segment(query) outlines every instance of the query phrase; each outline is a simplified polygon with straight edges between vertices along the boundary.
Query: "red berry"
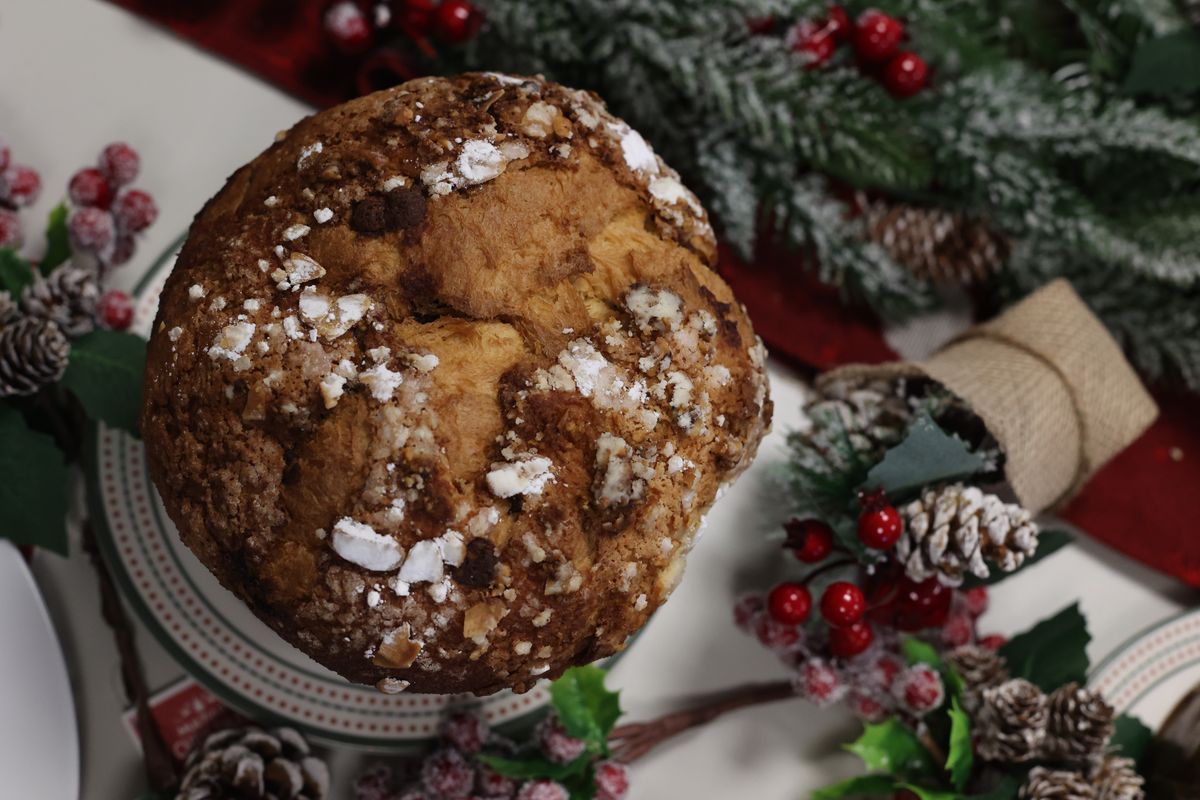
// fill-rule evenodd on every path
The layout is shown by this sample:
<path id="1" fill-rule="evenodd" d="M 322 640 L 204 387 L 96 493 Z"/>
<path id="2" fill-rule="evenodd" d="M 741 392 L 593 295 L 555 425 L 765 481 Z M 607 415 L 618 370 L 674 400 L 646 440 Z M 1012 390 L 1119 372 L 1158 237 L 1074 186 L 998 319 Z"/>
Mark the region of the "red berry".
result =
<path id="1" fill-rule="evenodd" d="M 833 56 L 836 46 L 832 34 L 823 26 L 809 20 L 805 20 L 796 24 L 787 32 L 785 40 L 789 48 L 803 57 L 806 69 L 814 69 L 824 64 Z"/>
<path id="2" fill-rule="evenodd" d="M 821 598 L 821 614 L 830 625 L 836 627 L 844 627 L 853 625 L 862 619 L 867 609 L 866 600 L 862 590 L 855 584 L 845 581 L 836 581 L 827 587 Z"/>
<path id="3" fill-rule="evenodd" d="M 435 0 L 404 0 L 403 6 L 396 20 L 401 27 L 416 35 L 427 35 L 432 27 L 434 17 L 437 7 Z"/>
<path id="4" fill-rule="evenodd" d="M 477 785 L 479 794 L 489 798 L 511 798 L 517 787 L 515 780 L 496 772 L 487 766 L 480 764 L 478 772 Z"/>
<path id="5" fill-rule="evenodd" d="M 988 589 L 984 586 L 977 586 L 962 592 L 962 596 L 965 601 L 966 608 L 969 614 L 974 617 L 979 617 L 987 611 L 989 603 L 989 596 Z"/>
<path id="6" fill-rule="evenodd" d="M 129 184 L 137 177 L 140 167 L 140 158 L 137 152 L 127 144 L 122 142 L 117 142 L 109 145 L 102 151 L 98 165 L 102 173 L 106 176 L 114 188 Z"/>
<path id="7" fill-rule="evenodd" d="M 797 626 L 784 623 L 775 619 L 769 614 L 760 614 L 755 625 L 755 634 L 761 644 L 782 655 L 794 651 L 800 644 L 803 637 L 801 629 Z"/>
<path id="8" fill-rule="evenodd" d="M 829 7 L 828 14 L 828 20 L 826 24 L 826 29 L 836 41 L 843 41 L 847 39 L 851 36 L 853 28 L 850 18 L 845 8 L 840 5 L 834 4 Z"/>
<path id="9" fill-rule="evenodd" d="M 426 790 L 436 795 L 454 798 L 464 798 L 470 794 L 474 786 L 475 776 L 473 768 L 459 752 L 451 748 L 444 748 L 433 753 L 426 758 L 421 769 L 421 778 Z"/>
<path id="10" fill-rule="evenodd" d="M 865 722 L 874 723 L 881 722 L 888 714 L 887 705 L 875 694 L 856 689 L 849 692 L 846 698 L 847 708 L 857 717 Z"/>
<path id="11" fill-rule="evenodd" d="M 817 519 L 800 519 L 792 518 L 784 525 L 787 539 L 784 546 L 792 550 L 797 559 L 806 563 L 815 563 L 823 560 L 829 556 L 833 548 L 833 532 L 828 525 Z"/>
<path id="12" fill-rule="evenodd" d="M 776 22 L 775 16 L 765 16 L 750 18 L 746 20 L 747 27 L 750 33 L 754 35 L 762 35 L 770 33 L 774 29 Z"/>
<path id="13" fill-rule="evenodd" d="M 437 8 L 434 21 L 438 35 L 445 41 L 453 43 L 462 43 L 474 37 L 482 23 L 482 15 L 474 5 L 466 0 L 443 0 Z"/>
<path id="14" fill-rule="evenodd" d="M 904 35 L 904 26 L 893 17 L 877 10 L 867 10 L 858 19 L 854 34 L 854 48 L 859 57 L 869 62 L 881 62 L 891 57 L 897 50 Z"/>
<path id="15" fill-rule="evenodd" d="M 68 193 L 71 201 L 78 206 L 93 206 L 108 209 L 112 199 L 112 189 L 104 175 L 99 169 L 93 167 L 81 169 L 74 174 L 70 180 L 68 187 Z"/>
<path id="16" fill-rule="evenodd" d="M 130 296 L 125 292 L 118 290 L 109 290 L 102 295 L 97 303 L 96 310 L 96 315 L 103 326 L 113 330 L 123 331 L 129 327 L 134 317 L 134 305 Z"/>
<path id="17" fill-rule="evenodd" d="M 562 726 L 557 717 L 552 715 L 547 717 L 539 723 L 535 730 L 535 737 L 542 752 L 549 760 L 559 764 L 569 763 L 579 757 L 586 748 L 586 743 L 582 740 L 571 737 Z"/>
<path id="18" fill-rule="evenodd" d="M 879 505 L 881 506 L 867 508 L 860 514 L 857 525 L 858 537 L 867 547 L 878 550 L 885 550 L 894 546 L 903 532 L 903 522 L 897 510 L 892 505 Z"/>
<path id="19" fill-rule="evenodd" d="M 134 232 L 139 232 L 150 226 L 157 219 L 158 209 L 151 195 L 144 191 L 134 189 L 123 193 L 117 198 L 113 212 L 118 225 L 123 231 Z"/>
<path id="20" fill-rule="evenodd" d="M 830 652 L 838 658 L 849 659 L 861 654 L 874 642 L 874 633 L 869 623 L 861 621 L 845 627 L 835 627 L 830 630 L 829 637 Z"/>
<path id="21" fill-rule="evenodd" d="M 23 243 L 23 233 L 17 213 L 8 209 L 0 208 L 0 247 L 20 248 Z"/>
<path id="22" fill-rule="evenodd" d="M 369 21 L 356 4 L 350 0 L 342 0 L 330 6 L 326 11 L 324 17 L 324 27 L 337 47 L 346 52 L 351 53 L 361 51 L 371 40 L 371 30 Z"/>
<path id="23" fill-rule="evenodd" d="M 11 156 L 10 148 L 4 140 L 0 139 L 0 171 L 4 170 L 9 165 Z"/>
<path id="24" fill-rule="evenodd" d="M 970 643 L 974 637 L 974 625 L 970 616 L 966 614 L 954 614 L 948 618 L 942 627 L 941 631 L 943 642 L 949 647 L 958 647 Z"/>
<path id="25" fill-rule="evenodd" d="M 444 723 L 442 729 L 442 736 L 464 754 L 471 755 L 480 751 L 490 736 L 490 729 L 486 721 L 476 714 L 459 712 L 449 716 Z"/>
<path id="26" fill-rule="evenodd" d="M 927 664 L 915 664 L 907 669 L 898 677 L 893 690 L 894 697 L 912 714 L 923 715 L 938 708 L 945 698 L 944 684 L 939 673 Z"/>
<path id="27" fill-rule="evenodd" d="M 797 693 L 814 704 L 821 707 L 828 706 L 840 699 L 846 692 L 847 688 L 836 670 L 828 663 L 820 659 L 809 659 L 799 666 L 793 681 Z"/>
<path id="28" fill-rule="evenodd" d="M 516 796 L 516 800 L 569 800 L 569 792 L 563 785 L 557 782 L 543 779 L 528 782 L 523 785 Z"/>
<path id="29" fill-rule="evenodd" d="M 121 265 L 129 261 L 136 250 L 136 242 L 132 234 L 119 231 L 112 248 L 107 257 L 106 262 L 108 265 L 113 267 Z"/>
<path id="30" fill-rule="evenodd" d="M 753 630 L 755 623 L 765 606 L 764 598 L 759 592 L 746 593 L 739 597 L 734 606 L 734 619 L 736 626 L 749 633 Z"/>
<path id="31" fill-rule="evenodd" d="M 95 207 L 86 207 L 75 210 L 68 221 L 68 230 L 72 244 L 75 249 L 95 252 L 103 249 L 112 241 L 114 233 L 113 217 L 109 212 Z"/>
<path id="32" fill-rule="evenodd" d="M 886 575 L 876 577 L 870 587 L 871 607 L 870 617 L 874 622 L 908 632 L 941 627 L 945 622 L 949 614 L 953 597 L 952 591 L 941 584 L 936 577 L 917 584 L 906 577 L 895 580 Z"/>
<path id="33" fill-rule="evenodd" d="M 22 165 L 10 164 L 0 173 L 0 200 L 6 201 L 13 206 L 20 207 L 30 205 L 36 201 L 40 193 L 41 181 L 39 173 L 31 168 Z"/>
<path id="34" fill-rule="evenodd" d="M 928 77 L 928 68 L 926 62 L 919 56 L 911 52 L 902 52 L 890 59 L 885 67 L 882 76 L 884 85 L 892 95 L 901 98 L 907 98 L 913 96 L 925 87 Z"/>
<path id="35" fill-rule="evenodd" d="M 628 792 L 630 783 L 627 766 L 621 763 L 611 760 L 605 760 L 595 765 L 594 780 L 596 787 L 596 800 L 622 800 Z"/>
<path id="36" fill-rule="evenodd" d="M 811 595 L 806 587 L 799 583 L 789 582 L 780 584 L 773 588 L 768 597 L 767 603 L 769 612 L 774 619 L 784 624 L 797 625 L 804 622 L 809 616 L 812 606 L 812 600 Z"/>
<path id="37" fill-rule="evenodd" d="M 991 634 L 980 638 L 978 645 L 993 651 L 999 650 L 1003 645 L 1007 643 L 1007 637 L 1000 634 Z"/>

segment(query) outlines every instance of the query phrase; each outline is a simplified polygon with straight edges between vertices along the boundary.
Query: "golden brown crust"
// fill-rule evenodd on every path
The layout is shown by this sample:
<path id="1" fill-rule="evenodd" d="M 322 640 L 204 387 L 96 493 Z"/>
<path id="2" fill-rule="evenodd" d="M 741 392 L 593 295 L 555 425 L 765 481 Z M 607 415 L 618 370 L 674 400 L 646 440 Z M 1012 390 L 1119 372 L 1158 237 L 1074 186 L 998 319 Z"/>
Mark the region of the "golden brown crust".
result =
<path id="1" fill-rule="evenodd" d="M 521 690 L 570 666 L 615 652 L 670 593 L 703 515 L 719 489 L 747 466 L 771 418 L 760 344 L 726 284 L 712 270 L 716 248 L 702 208 L 642 140 L 592 96 L 536 79 L 474 74 L 410 82 L 305 119 L 231 179 L 198 216 L 163 294 L 149 351 L 143 428 L 152 474 L 183 540 L 225 585 L 290 642 L 351 680 L 425 692 Z"/>

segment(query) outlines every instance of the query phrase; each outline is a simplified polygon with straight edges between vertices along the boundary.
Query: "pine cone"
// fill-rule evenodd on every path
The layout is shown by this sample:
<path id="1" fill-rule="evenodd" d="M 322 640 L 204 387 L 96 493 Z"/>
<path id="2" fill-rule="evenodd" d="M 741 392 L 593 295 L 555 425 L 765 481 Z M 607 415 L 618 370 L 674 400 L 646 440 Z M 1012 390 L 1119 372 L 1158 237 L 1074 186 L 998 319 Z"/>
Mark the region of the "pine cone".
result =
<path id="1" fill-rule="evenodd" d="M 276 798 L 283 800 L 323 800 L 329 791 L 329 772 L 325 763 L 310 754 L 309 746 L 301 734 L 290 728 L 278 728 L 267 731 L 252 726 L 225 730 L 209 735 L 189 756 L 184 766 L 185 771 L 176 800 L 210 800 Z"/>
<path id="2" fill-rule="evenodd" d="M 982 700 L 977 718 L 979 731 L 978 754 L 986 760 L 1008 763 L 1020 763 L 1031 760 L 1038 755 L 1044 742 L 1048 717 L 1046 697 L 1034 684 L 1022 679 L 1012 679 L 982 691 Z"/>
<path id="3" fill-rule="evenodd" d="M 19 314 L 17 303 L 13 299 L 10 293 L 4 290 L 0 290 L 0 325 L 4 325 L 16 319 Z"/>
<path id="4" fill-rule="evenodd" d="M 945 656 L 946 660 L 963 680 L 964 690 L 962 699 L 965 709 L 972 714 L 976 714 L 981 705 L 983 691 L 1005 682 L 1010 677 L 1004 661 L 998 654 L 989 649 L 975 645 L 964 645 L 951 651 Z"/>
<path id="5" fill-rule="evenodd" d="M 877 201 L 865 203 L 863 213 L 869 238 L 883 248 L 893 260 L 922 280 L 950 283 L 966 286 L 979 282 L 998 272 L 1008 258 L 1010 246 L 1007 238 L 992 231 L 980 220 L 937 208 L 922 207 Z"/>
<path id="6" fill-rule="evenodd" d="M 1145 800 L 1144 779 L 1136 770 L 1132 759 L 1115 757 L 1110 755 L 1104 759 L 1093 778 L 1093 783 L 1096 789 L 1096 800 Z"/>
<path id="7" fill-rule="evenodd" d="M 902 387 L 897 382 L 886 380 L 873 380 L 867 383 L 842 381 L 826 386 L 820 394 L 804 407 L 804 415 L 810 423 L 809 428 L 793 434 L 790 440 L 801 466 L 821 473 L 848 468 L 854 459 L 870 460 L 901 440 L 905 434 L 912 413 Z"/>
<path id="8" fill-rule="evenodd" d="M 27 316 L 38 316 L 57 323 L 68 337 L 76 338 L 93 330 L 95 326 L 95 313 L 100 291 L 96 276 L 92 271 L 65 264 L 56 269 L 46 278 L 36 275 L 34 283 L 26 287 L 22 294 L 21 305 Z"/>
<path id="9" fill-rule="evenodd" d="M 1098 693 L 1082 688 L 1075 682 L 1060 687 L 1050 694 L 1047 701 L 1048 716 L 1047 731 L 1044 749 L 1047 759 L 1084 762 L 1101 755 L 1114 731 L 1114 710 Z"/>
<path id="10" fill-rule="evenodd" d="M 56 323 L 41 318 L 24 317 L 0 328 L 0 397 L 35 394 L 42 386 L 59 380 L 66 368 L 70 352 L 70 343 Z"/>
<path id="11" fill-rule="evenodd" d="M 1036 767 L 1031 770 L 1025 783 L 1021 788 L 1019 794 L 1020 800 L 1094 800 L 1096 796 L 1095 789 L 1085 776 L 1075 772 L 1047 769 L 1043 767 Z"/>
<path id="12" fill-rule="evenodd" d="M 901 509 L 906 528 L 896 546 L 895 555 L 905 566 L 907 576 L 918 583 L 936 575 L 947 586 L 961 586 L 965 571 L 983 579 L 990 575 L 987 560 L 1006 573 L 1015 570 L 1038 548 L 1038 528 L 1028 511 L 1015 504 L 1006 504 L 997 496 L 985 493 L 977 488 L 955 484 L 937 489 L 926 490 L 922 497 Z"/>

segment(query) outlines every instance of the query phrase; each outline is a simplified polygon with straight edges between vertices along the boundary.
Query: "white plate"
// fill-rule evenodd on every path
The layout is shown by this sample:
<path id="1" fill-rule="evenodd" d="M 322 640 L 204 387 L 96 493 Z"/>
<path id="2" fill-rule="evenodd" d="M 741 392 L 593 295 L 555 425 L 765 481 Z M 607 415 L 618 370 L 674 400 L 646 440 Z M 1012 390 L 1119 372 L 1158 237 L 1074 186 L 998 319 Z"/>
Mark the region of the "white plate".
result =
<path id="1" fill-rule="evenodd" d="M 5 644 L 0 647 L 0 774 L 4 797 L 50 800 L 74 800 L 79 797 L 80 783 L 79 743 L 74 702 L 64 658 L 42 598 L 19 551 L 8 541 L 0 539 L 0 640 Z"/>

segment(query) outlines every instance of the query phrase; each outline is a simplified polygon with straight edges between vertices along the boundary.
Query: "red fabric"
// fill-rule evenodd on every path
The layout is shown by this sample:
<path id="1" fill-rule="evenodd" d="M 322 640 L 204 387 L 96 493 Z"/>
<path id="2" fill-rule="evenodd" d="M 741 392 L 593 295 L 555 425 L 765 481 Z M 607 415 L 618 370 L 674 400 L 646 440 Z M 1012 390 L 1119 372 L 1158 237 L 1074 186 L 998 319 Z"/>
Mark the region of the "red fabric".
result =
<path id="1" fill-rule="evenodd" d="M 381 84 L 420 67 L 422 41 L 415 44 L 397 32 L 386 47 L 376 47 L 355 55 L 337 53 L 322 29 L 321 16 L 331 0 L 109 0 L 169 28 L 183 38 L 220 55 L 320 108 L 353 96 L 375 82 L 374 69 Z M 1159 396 L 1163 416 L 1147 434 L 1103 469 L 1065 511 L 1065 517 L 1100 540 L 1146 564 L 1200 587 L 1200 528 L 1196 498 L 1200 483 L 1200 395 Z M 748 309 L 756 327 L 773 352 L 820 371 L 849 362 L 879 363 L 897 357 L 882 337 L 877 319 L 866 313 L 847 309 L 835 291 L 817 282 L 799 257 L 768 249 L 752 264 L 743 264 L 723 248 L 720 269 Z"/>

